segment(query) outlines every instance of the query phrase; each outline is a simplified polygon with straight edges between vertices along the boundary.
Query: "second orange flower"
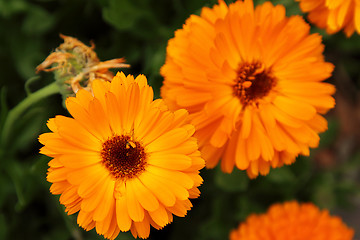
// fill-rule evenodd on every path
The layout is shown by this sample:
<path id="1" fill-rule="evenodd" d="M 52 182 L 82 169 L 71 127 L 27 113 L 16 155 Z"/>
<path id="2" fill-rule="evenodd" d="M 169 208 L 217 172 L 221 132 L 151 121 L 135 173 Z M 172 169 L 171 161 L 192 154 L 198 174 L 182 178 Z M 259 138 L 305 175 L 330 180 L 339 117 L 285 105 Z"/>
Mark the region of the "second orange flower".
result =
<path id="1" fill-rule="evenodd" d="M 310 34 L 310 26 L 299 16 L 286 17 L 284 6 L 273 6 L 269 1 L 254 8 L 252 0 L 236 1 L 228 6 L 222 0 L 212 8 L 203 8 L 200 16 L 192 15 L 168 43 L 166 61 L 161 70 L 165 80 L 160 93 L 172 110 L 184 108 L 189 111 L 192 124 L 196 126 L 196 135 L 208 168 L 216 166 L 221 158 L 221 167 L 224 172 L 231 172 L 236 164 L 238 169 L 247 170 L 249 177 L 256 177 L 259 173 L 264 175 L 268 173 L 270 168 L 293 163 L 299 154 L 309 155 L 309 147 L 317 147 L 319 142 L 318 133 L 327 130 L 327 121 L 321 116 L 336 105 L 332 95 L 335 91 L 334 85 L 322 82 L 331 76 L 333 65 L 324 61 L 322 40 L 319 34 Z"/>
<path id="2" fill-rule="evenodd" d="M 333 34 L 341 30 L 343 30 L 347 37 L 350 37 L 355 31 L 360 34 L 360 0 L 295 0 L 300 2 L 300 7 L 302 11 L 308 13 L 308 20 L 316 25 L 320 28 L 326 29 L 328 34 Z"/>
<path id="3" fill-rule="evenodd" d="M 328 209 L 320 210 L 317 206 L 312 203 L 299 203 L 295 201 L 289 201 L 289 202 L 273 204 L 266 213 L 257 215 L 258 214 L 253 214 L 248 217 L 245 222 L 239 224 L 238 228 L 231 231 L 229 238 L 231 240 L 294 240 L 302 239 L 303 240 L 318 240 L 322 239 L 331 240 L 352 240 L 354 235 L 354 230 L 345 224 L 340 217 L 330 215 Z"/>

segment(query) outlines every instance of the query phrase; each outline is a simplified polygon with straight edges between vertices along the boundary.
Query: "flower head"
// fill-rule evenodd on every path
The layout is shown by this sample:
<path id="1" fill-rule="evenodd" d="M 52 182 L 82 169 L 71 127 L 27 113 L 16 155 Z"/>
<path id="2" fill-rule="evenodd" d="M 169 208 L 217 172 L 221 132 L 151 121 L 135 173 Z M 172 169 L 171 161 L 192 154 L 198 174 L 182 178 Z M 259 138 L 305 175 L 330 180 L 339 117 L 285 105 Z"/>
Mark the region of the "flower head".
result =
<path id="1" fill-rule="evenodd" d="M 335 90 L 334 86 L 322 81 L 331 76 L 333 65 L 324 61 L 323 52 L 324 47 L 321 43 L 321 35 L 309 33 L 310 27 L 300 16 L 286 17 L 284 7 L 280 5 L 274 6 L 268 1 L 254 9 L 252 0 L 238 1 L 228 6 L 222 0 L 211 9 L 204 7 L 200 16 L 192 15 L 168 43 L 166 61 L 160 72 L 164 77 L 164 84 L 161 90 L 162 96 L 171 109 L 185 108 L 189 111 L 191 122 L 196 128 L 196 133 L 207 167 L 214 167 L 222 157 L 221 165 L 223 172 L 231 172 L 235 164 L 239 169 L 246 170 L 250 177 L 256 177 L 259 173 L 264 175 L 269 172 L 270 167 L 277 167 L 294 162 L 297 154 L 309 155 L 309 147 L 317 147 L 319 140 L 318 133 L 327 129 L 327 122 L 320 114 L 325 113 L 336 104 L 331 95 Z"/>
<path id="2" fill-rule="evenodd" d="M 69 96 L 74 96 L 77 91 L 81 89 L 85 89 L 91 92 L 91 84 L 95 78 L 104 81 L 111 81 L 113 77 L 113 73 L 108 68 L 120 68 L 129 67 L 129 65 L 124 63 L 126 61 L 122 58 L 109 60 L 101 63 L 94 50 L 95 46 L 92 42 L 91 47 L 87 46 L 75 38 L 67 36 L 61 34 L 60 37 L 64 39 L 64 42 L 53 52 L 36 68 L 37 72 L 44 71 L 55 71 L 56 80 L 61 88 L 61 92 L 65 99 Z"/>
<path id="3" fill-rule="evenodd" d="M 48 127 L 53 132 L 41 134 L 38 140 L 44 145 L 40 152 L 53 158 L 49 163 L 47 180 L 52 183 L 50 190 L 52 194 L 61 194 L 60 203 L 64 205 L 68 214 L 79 212 L 77 220 L 79 225 L 88 230 L 96 227 L 97 232 L 110 239 L 114 239 L 120 231 L 131 231 L 135 237 L 145 238 L 149 236 L 150 225 L 159 230 L 172 221 L 173 215 L 184 216 L 192 205 L 188 198 L 195 198 L 199 196 L 198 186 L 203 182 L 198 172 L 205 165 L 198 150 L 197 141 L 193 136 L 194 126 L 186 123 L 188 114 L 186 110 L 169 111 L 161 99 L 153 101 L 153 92 L 144 75 L 140 75 L 135 79 L 130 75 L 126 77 L 123 73 L 118 73 L 111 82 L 93 81 L 93 94 L 85 90 L 79 90 L 75 97 L 69 97 L 66 101 L 66 105 L 72 117 L 57 116 L 48 121 Z"/>
<path id="4" fill-rule="evenodd" d="M 318 207 L 311 203 L 304 203 L 300 204 L 294 201 L 281 204 L 275 204 L 270 207 L 267 213 L 258 215 L 254 214 L 249 216 L 245 222 L 241 223 L 237 229 L 231 231 L 229 239 L 232 240 L 294 240 L 302 239 L 311 240 L 318 240 L 322 239 L 331 240 L 352 240 L 354 233 L 354 231 L 345 225 L 339 217 L 334 216 L 330 216 L 328 210 L 320 210 Z"/>
<path id="5" fill-rule="evenodd" d="M 308 13 L 308 17 L 309 21 L 313 23 L 319 27 L 325 29 L 330 34 L 343 30 L 348 38 L 356 31 L 360 35 L 360 0 L 295 0 L 300 2 L 300 7 L 303 12 Z"/>

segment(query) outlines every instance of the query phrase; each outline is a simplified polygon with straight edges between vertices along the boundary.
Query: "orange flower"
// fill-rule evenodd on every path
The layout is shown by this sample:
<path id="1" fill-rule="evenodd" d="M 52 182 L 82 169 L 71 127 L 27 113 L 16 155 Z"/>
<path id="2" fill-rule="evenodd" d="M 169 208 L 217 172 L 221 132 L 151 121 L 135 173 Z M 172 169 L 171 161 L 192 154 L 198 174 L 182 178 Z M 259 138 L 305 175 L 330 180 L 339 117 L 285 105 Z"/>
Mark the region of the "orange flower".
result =
<path id="1" fill-rule="evenodd" d="M 185 108 L 189 111 L 191 122 L 196 126 L 196 133 L 207 167 L 213 168 L 222 157 L 221 165 L 223 172 L 231 172 L 235 164 L 239 169 L 246 170 L 250 177 L 256 177 L 259 173 L 265 175 L 269 172 L 270 167 L 276 167 L 293 163 L 298 154 L 309 155 L 309 147 L 317 147 L 319 140 L 318 133 L 327 129 L 327 122 L 320 114 L 325 113 L 336 104 L 331 95 L 335 90 L 334 86 L 322 81 L 331 76 L 333 65 L 324 61 L 322 53 L 324 48 L 319 34 L 309 34 L 310 27 L 300 16 L 286 17 L 284 6 L 273 6 L 269 1 L 254 9 L 252 0 L 236 1 L 228 6 L 222 1 L 211 9 L 203 8 L 200 16 L 192 15 L 186 22 L 182 29 L 176 31 L 174 38 L 169 40 L 166 61 L 160 72 L 164 77 L 164 84 L 161 90 L 162 96 L 171 109 Z"/>
<path id="2" fill-rule="evenodd" d="M 330 216 L 328 210 L 319 210 L 318 207 L 311 203 L 306 203 L 300 204 L 294 201 L 281 204 L 275 204 L 270 207 L 267 213 L 259 215 L 250 215 L 245 222 L 241 223 L 238 228 L 230 233 L 230 240 L 323 240 L 352 240 L 354 233 L 354 231 L 346 226 L 339 217 Z"/>
<path id="3" fill-rule="evenodd" d="M 116 75 L 111 83 L 97 80 L 93 82 L 93 95 L 85 90 L 79 90 L 75 97 L 69 97 L 66 101 L 66 106 L 73 118 L 57 116 L 48 121 L 48 127 L 53 132 L 41 134 L 38 140 L 44 145 L 40 152 L 53 158 L 49 163 L 47 180 L 52 183 L 50 190 L 52 194 L 61 194 L 60 203 L 64 205 L 68 214 L 79 212 L 77 220 L 79 225 L 88 230 L 96 227 L 97 232 L 110 239 L 115 239 L 119 232 L 131 230 L 133 237 L 148 238 L 151 224 L 155 229 L 160 229 L 172 221 L 173 215 L 184 216 L 192 205 L 188 198 L 197 198 L 200 193 L 197 187 L 203 182 L 198 171 L 205 166 L 197 147 L 197 140 L 192 136 L 195 130 L 192 124 L 185 124 L 188 114 L 185 110 L 170 112 L 161 99 L 153 101 L 153 92 L 144 75 L 140 75 L 135 79 L 122 73 Z"/>
<path id="4" fill-rule="evenodd" d="M 343 29 L 347 37 L 350 37 L 355 31 L 360 34 L 360 0 L 295 0 L 300 2 L 300 7 L 303 12 L 309 13 L 308 16 L 309 21 L 313 23 L 319 27 L 325 29 L 330 34 L 335 33 Z"/>

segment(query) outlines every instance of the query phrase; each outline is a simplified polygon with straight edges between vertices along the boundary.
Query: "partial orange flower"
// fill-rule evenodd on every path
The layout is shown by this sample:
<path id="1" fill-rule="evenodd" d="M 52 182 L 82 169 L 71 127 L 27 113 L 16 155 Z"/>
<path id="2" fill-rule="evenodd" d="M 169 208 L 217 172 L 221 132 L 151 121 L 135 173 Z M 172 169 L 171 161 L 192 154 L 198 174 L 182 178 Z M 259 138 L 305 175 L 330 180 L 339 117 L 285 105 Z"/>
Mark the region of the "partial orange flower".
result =
<path id="1" fill-rule="evenodd" d="M 333 34 L 341 30 L 343 30 L 348 38 L 356 31 L 360 35 L 360 0 L 295 0 L 300 2 L 300 7 L 303 12 L 308 13 L 308 18 L 310 22 L 315 24 L 320 28 L 326 29 L 329 34 Z"/>
<path id="2" fill-rule="evenodd" d="M 198 150 L 197 140 L 192 136 L 195 130 L 194 126 L 186 123 L 188 114 L 186 110 L 169 111 L 161 99 L 153 101 L 153 90 L 147 83 L 146 76 L 140 75 L 135 79 L 130 75 L 126 77 L 123 73 L 118 73 L 111 82 L 95 80 L 92 85 L 94 95 L 85 90 L 79 90 L 75 97 L 69 97 L 66 101 L 66 105 L 72 117 L 57 116 L 48 120 L 48 127 L 53 132 L 41 134 L 38 140 L 44 145 L 39 152 L 53 158 L 49 163 L 47 180 L 52 183 L 50 190 L 52 194 L 61 194 L 60 203 L 64 205 L 68 214 L 78 213 L 77 223 L 87 231 L 95 227 L 97 232 L 107 238 L 113 239 L 122 231 L 131 231 L 134 237 L 148 238 L 151 225 L 158 230 L 173 221 L 173 214 L 177 216 L 185 216 L 192 205 L 189 198 L 197 198 L 200 193 L 197 187 L 203 182 L 198 172 L 205 164 Z"/>
<path id="3" fill-rule="evenodd" d="M 321 240 L 351 240 L 354 235 L 354 230 L 346 226 L 339 217 L 329 215 L 328 210 L 320 210 L 318 207 L 311 203 L 303 203 L 301 204 L 294 201 L 281 204 L 274 204 L 268 209 L 267 213 L 258 215 L 254 214 L 249 216 L 245 222 L 239 224 L 238 228 L 232 231 L 231 231 L 229 239 L 232 240 Z"/>
<path id="4" fill-rule="evenodd" d="M 309 155 L 309 147 L 317 147 L 319 142 L 318 133 L 327 129 L 327 121 L 321 116 L 336 105 L 331 95 L 335 92 L 334 85 L 322 82 L 332 75 L 333 65 L 324 61 L 322 40 L 320 34 L 310 34 L 310 26 L 299 16 L 286 17 L 283 5 L 273 6 L 269 1 L 254 8 L 252 0 L 238 1 L 228 6 L 221 0 L 212 8 L 203 8 L 200 16 L 192 15 L 168 43 L 166 61 L 161 70 L 164 80 L 161 95 L 171 109 L 185 108 L 189 111 L 191 122 L 196 128 L 195 136 L 199 139 L 199 143 L 208 168 L 215 167 L 222 158 L 221 167 L 224 172 L 231 172 L 235 164 L 240 170 L 247 170 L 248 175 L 253 178 L 259 174 L 266 175 L 271 167 L 279 167 L 285 164 L 291 164 L 299 154 Z"/>
<path id="5" fill-rule="evenodd" d="M 44 71 L 48 72 L 51 71 L 55 71 L 55 78 L 61 88 L 61 92 L 65 99 L 67 96 L 74 96 L 77 91 L 81 89 L 85 89 L 91 92 L 91 83 L 96 79 L 104 81 L 111 81 L 113 77 L 113 73 L 108 69 L 113 68 L 125 68 L 130 66 L 124 63 L 126 59 L 122 58 L 109 60 L 102 62 L 100 61 L 95 51 L 94 52 L 95 46 L 92 42 L 90 48 L 77 39 L 72 37 L 60 34 L 60 37 L 64 39 L 64 42 L 41 63 L 36 69 L 37 72 Z"/>

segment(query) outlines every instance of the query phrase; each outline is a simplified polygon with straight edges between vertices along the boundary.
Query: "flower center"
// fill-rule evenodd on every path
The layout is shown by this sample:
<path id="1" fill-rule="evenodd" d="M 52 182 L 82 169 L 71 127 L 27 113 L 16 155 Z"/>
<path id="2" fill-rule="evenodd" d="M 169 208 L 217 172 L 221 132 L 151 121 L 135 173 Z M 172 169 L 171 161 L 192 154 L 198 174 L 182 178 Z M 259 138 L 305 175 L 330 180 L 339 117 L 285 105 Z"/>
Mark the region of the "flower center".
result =
<path id="1" fill-rule="evenodd" d="M 115 178 L 127 179 L 135 177 L 145 170 L 146 159 L 146 155 L 144 149 L 139 142 L 133 141 L 131 140 L 130 136 L 124 135 L 120 136 L 115 136 L 109 139 L 103 143 L 101 152 L 102 162 L 105 166 Z"/>
<path id="2" fill-rule="evenodd" d="M 237 77 L 235 81 L 236 82 L 233 87 L 234 91 L 234 95 L 240 99 L 241 103 L 245 106 L 252 103 L 258 104 L 257 100 L 267 96 L 270 91 L 276 84 L 276 80 L 274 76 L 272 76 L 271 71 L 265 68 L 263 64 L 259 62 L 252 63 L 241 63 L 237 72 Z"/>

